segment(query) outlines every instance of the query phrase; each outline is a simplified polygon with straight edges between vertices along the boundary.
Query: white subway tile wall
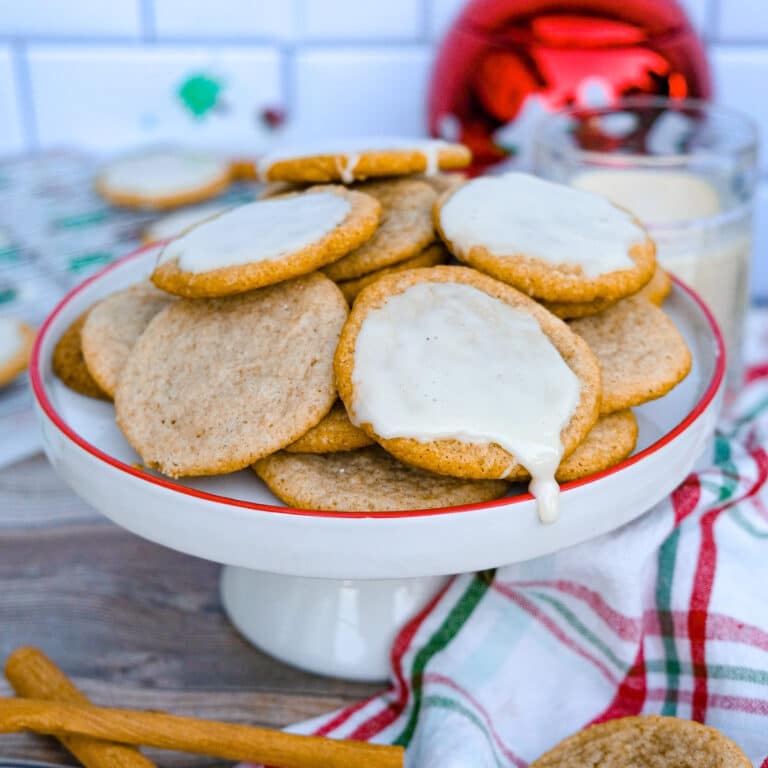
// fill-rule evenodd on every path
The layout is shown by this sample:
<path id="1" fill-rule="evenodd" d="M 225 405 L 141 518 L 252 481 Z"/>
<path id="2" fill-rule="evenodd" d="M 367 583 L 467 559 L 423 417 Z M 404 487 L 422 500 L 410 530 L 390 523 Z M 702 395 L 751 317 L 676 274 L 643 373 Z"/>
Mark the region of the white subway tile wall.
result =
<path id="1" fill-rule="evenodd" d="M 424 101 L 434 48 L 463 5 L 464 0 L 224 0 L 22 0 L 0 4 L 0 156 L 72 144 L 99 152 L 119 151 L 138 143 L 159 143 L 177 140 L 255 153 L 279 138 L 370 133 L 420 134 L 424 129 Z M 768 0 L 683 0 L 683 4 L 708 44 L 719 101 L 752 114 L 768 142 L 768 100 L 764 96 L 768 73 Z M 755 293 L 768 299 L 768 153 L 764 151 L 757 214 L 757 239 L 753 275 Z"/>

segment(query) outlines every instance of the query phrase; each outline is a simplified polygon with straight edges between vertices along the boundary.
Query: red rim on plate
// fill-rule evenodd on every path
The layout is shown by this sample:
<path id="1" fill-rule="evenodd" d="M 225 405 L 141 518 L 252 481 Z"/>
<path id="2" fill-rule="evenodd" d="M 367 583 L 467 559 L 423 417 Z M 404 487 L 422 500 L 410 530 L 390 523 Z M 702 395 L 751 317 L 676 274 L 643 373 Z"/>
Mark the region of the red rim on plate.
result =
<path id="1" fill-rule="evenodd" d="M 432 509 L 384 512 L 345 512 L 306 510 L 235 499 L 186 487 L 164 478 L 148 474 L 107 454 L 85 440 L 68 425 L 56 410 L 47 395 L 42 379 L 40 356 L 42 345 L 52 324 L 65 307 L 85 288 L 119 266 L 159 247 L 163 243 L 153 243 L 136 250 L 94 274 L 69 292 L 59 303 L 42 325 L 36 340 L 30 361 L 30 375 L 35 398 L 46 415 L 61 432 L 80 448 L 119 471 L 174 492 L 235 507 L 274 513 L 325 518 L 401 518 L 459 513 L 521 503 L 534 498 L 528 493 L 476 504 Z M 717 361 L 714 373 L 704 393 L 695 406 L 677 426 L 649 447 L 610 468 L 581 479 L 562 484 L 560 491 L 564 493 L 623 470 L 664 447 L 689 427 L 711 403 L 720 388 L 725 373 L 725 350 L 721 332 L 710 310 L 695 291 L 673 276 L 674 283 L 696 303 L 706 317 L 716 341 Z"/>

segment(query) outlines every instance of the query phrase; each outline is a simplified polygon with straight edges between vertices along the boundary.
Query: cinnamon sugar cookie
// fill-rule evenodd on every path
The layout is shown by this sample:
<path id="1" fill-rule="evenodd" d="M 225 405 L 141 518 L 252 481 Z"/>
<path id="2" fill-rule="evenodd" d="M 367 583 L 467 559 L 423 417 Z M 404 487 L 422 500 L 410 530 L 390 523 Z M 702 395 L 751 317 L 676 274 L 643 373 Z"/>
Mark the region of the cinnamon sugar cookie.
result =
<path id="1" fill-rule="evenodd" d="M 218 215 L 234 207 L 232 203 L 212 202 L 173 212 L 151 223 L 143 232 L 142 239 L 144 243 L 148 243 L 175 238 L 190 228 Z"/>
<path id="2" fill-rule="evenodd" d="M 443 245 L 437 243 L 428 247 L 423 251 L 415 256 L 389 267 L 372 272 L 356 279 L 343 281 L 337 283 L 348 302 L 351 304 L 362 289 L 386 275 L 412 269 L 430 267 L 446 263 L 450 257 Z"/>
<path id="3" fill-rule="evenodd" d="M 751 768 L 751 762 L 737 744 L 715 729 L 696 722 L 674 717 L 646 715 L 620 718 L 588 727 L 568 738 L 530 764 L 530 768 L 584 768 L 589 765 L 604 768 Z"/>
<path id="4" fill-rule="evenodd" d="M 404 179 L 395 179 L 356 185 L 355 189 L 377 199 L 381 205 L 381 220 L 378 228 L 370 239 L 362 245 L 342 258 L 323 268 L 323 272 L 335 281 L 354 279 L 412 257 L 432 243 L 436 237 L 432 222 L 431 209 L 436 197 L 434 190 L 423 182 Z"/>
<path id="5" fill-rule="evenodd" d="M 115 398 L 117 423 L 145 464 L 172 477 L 226 473 L 244 468 L 260 458 L 291 444 L 324 418 L 337 398 L 331 361 L 347 311 L 346 301 L 334 283 L 317 272 L 273 286 L 227 298 L 175 301 L 153 318 L 135 345 L 120 376 Z"/>
<path id="6" fill-rule="evenodd" d="M 664 269 L 657 265 L 652 278 L 641 290 L 638 294 L 644 297 L 652 303 L 660 307 L 672 291 L 672 280 L 669 274 Z"/>
<path id="7" fill-rule="evenodd" d="M 235 208 L 193 227 L 164 247 L 151 279 L 161 290 L 191 298 L 225 296 L 280 282 L 315 270 L 339 259 L 362 244 L 372 236 L 378 225 L 381 207 L 379 202 L 368 195 L 336 186 L 318 186 L 304 192 L 258 201 Z"/>
<path id="8" fill-rule="evenodd" d="M 663 396 L 686 377 L 691 367 L 691 355 L 686 343 L 670 318 L 660 309 L 641 296 L 633 296 L 619 302 L 613 307 L 600 314 L 570 322 L 571 329 L 585 340 L 599 361 L 602 373 L 602 390 L 601 413 L 610 413 L 640 404 Z"/>
<path id="9" fill-rule="evenodd" d="M 407 463 L 442 474 L 479 479 L 502 479 L 517 471 L 518 462 L 532 473 L 543 519 L 556 515 L 557 492 L 552 479 L 562 458 L 571 454 L 597 421 L 600 393 L 599 366 L 587 346 L 561 321 L 515 289 L 467 268 L 438 266 L 387 275 L 363 290 L 356 300 L 336 352 L 335 369 L 339 392 L 351 419 L 393 455 Z"/>
<path id="10" fill-rule="evenodd" d="M 95 184 L 97 192 L 111 203 L 122 206 L 164 209 L 200 202 L 219 194 L 229 185 L 231 178 L 230 164 L 225 160 L 210 154 L 183 151 L 157 150 L 121 158 L 105 166 L 97 176 Z"/>
<path id="11" fill-rule="evenodd" d="M 351 423 L 343 403 L 338 401 L 325 418 L 296 441 L 284 449 L 291 453 L 329 453 L 353 450 L 371 445 L 374 441 L 364 432 Z"/>
<path id="12" fill-rule="evenodd" d="M 258 162 L 259 177 L 264 181 L 286 181 L 300 183 L 321 183 L 339 181 L 349 184 L 357 180 L 364 180 L 371 177 L 394 176 L 422 173 L 433 174 L 439 169 L 449 170 L 466 167 L 471 161 L 471 152 L 465 146 L 438 140 L 426 140 L 403 138 L 367 138 L 359 140 L 349 139 L 336 142 L 311 144 L 304 147 L 289 147 L 264 155 Z"/>
<path id="13" fill-rule="evenodd" d="M 435 225 L 450 251 L 460 260 L 539 299 L 551 302 L 590 302 L 598 299 L 615 300 L 636 292 L 651 279 L 655 266 L 655 246 L 641 225 L 628 213 L 596 195 L 521 173 L 509 173 L 504 175 L 474 179 L 442 197 L 435 206 Z"/>
<path id="14" fill-rule="evenodd" d="M 96 304 L 88 313 L 80 333 L 82 352 L 88 370 L 99 388 L 113 398 L 122 369 L 132 348 L 153 317 L 175 299 L 148 282 L 144 282 L 114 293 Z"/>
<path id="15" fill-rule="evenodd" d="M 0 387 L 8 384 L 27 368 L 36 336 L 35 330 L 24 322 L 8 316 L 0 316 Z"/>
<path id="16" fill-rule="evenodd" d="M 555 475 L 557 481 L 561 483 L 579 479 L 602 471 L 616 465 L 628 457 L 635 448 L 638 434 L 637 420 L 630 409 L 601 416 L 586 438 L 571 455 L 562 461 Z M 528 474 L 522 471 L 507 479 L 524 480 L 529 478 Z"/>
<path id="17" fill-rule="evenodd" d="M 503 495 L 509 486 L 504 482 L 496 480 L 470 480 L 445 477 L 402 464 L 379 447 L 370 447 L 359 450 L 328 454 L 295 454 L 280 452 L 256 462 L 254 470 L 276 496 L 292 507 L 307 509 L 350 512 L 413 510 L 455 506 L 489 501 Z"/>
<path id="18" fill-rule="evenodd" d="M 69 388 L 78 393 L 89 397 L 107 400 L 111 399 L 98 385 L 91 375 L 85 363 L 82 351 L 81 338 L 81 330 L 88 316 L 89 309 L 74 321 L 64 332 L 56 344 L 52 357 L 52 368 L 57 377 Z"/>

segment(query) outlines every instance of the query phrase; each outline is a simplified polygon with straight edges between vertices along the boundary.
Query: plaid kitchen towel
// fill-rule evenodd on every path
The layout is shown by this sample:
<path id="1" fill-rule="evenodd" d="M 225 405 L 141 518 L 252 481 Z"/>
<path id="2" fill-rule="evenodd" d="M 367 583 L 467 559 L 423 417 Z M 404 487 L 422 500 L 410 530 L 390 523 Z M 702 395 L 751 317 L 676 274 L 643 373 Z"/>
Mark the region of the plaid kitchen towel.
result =
<path id="1" fill-rule="evenodd" d="M 423 768 L 524 766 L 566 736 L 592 723 L 638 713 L 657 713 L 695 719 L 716 726 L 742 746 L 759 768 L 768 768 L 768 404 L 768 314 L 757 313 L 751 318 L 752 360 L 746 387 L 721 423 L 709 465 L 688 477 L 669 499 L 638 520 L 606 536 L 547 557 L 490 572 L 456 577 L 398 636 L 392 650 L 391 686 L 385 693 L 344 710 L 301 725 L 291 730 L 407 746 L 408 766 Z"/>

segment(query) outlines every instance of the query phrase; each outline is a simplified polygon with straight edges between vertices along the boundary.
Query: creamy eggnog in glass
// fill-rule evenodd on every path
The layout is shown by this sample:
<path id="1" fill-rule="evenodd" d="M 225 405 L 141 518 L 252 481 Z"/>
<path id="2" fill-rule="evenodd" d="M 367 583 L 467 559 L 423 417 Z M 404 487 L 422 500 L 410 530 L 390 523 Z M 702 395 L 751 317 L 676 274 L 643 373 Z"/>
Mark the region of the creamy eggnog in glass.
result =
<path id="1" fill-rule="evenodd" d="M 537 174 L 605 196 L 634 213 L 648 228 L 657 245 L 658 262 L 695 290 L 710 307 L 722 330 L 728 354 L 728 385 L 737 388 L 742 374 L 741 354 L 743 323 L 749 296 L 749 268 L 752 233 L 752 211 L 756 173 L 757 133 L 750 119 L 738 113 L 700 101 L 639 97 L 598 108 L 577 107 L 545 117 L 535 137 L 535 167 Z"/>

